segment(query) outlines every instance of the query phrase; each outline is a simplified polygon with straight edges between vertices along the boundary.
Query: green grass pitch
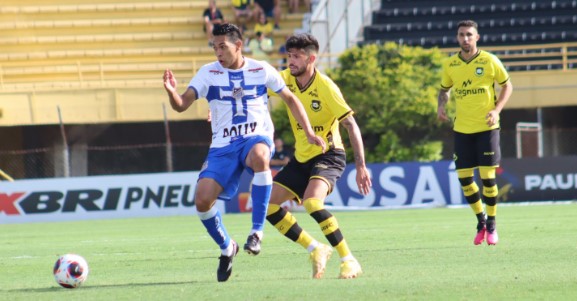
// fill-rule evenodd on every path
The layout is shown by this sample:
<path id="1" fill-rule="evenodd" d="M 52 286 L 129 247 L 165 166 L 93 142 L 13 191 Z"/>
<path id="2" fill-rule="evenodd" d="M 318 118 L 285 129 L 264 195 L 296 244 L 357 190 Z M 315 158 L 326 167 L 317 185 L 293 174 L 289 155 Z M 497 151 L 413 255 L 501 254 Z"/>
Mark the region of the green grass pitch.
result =
<path id="1" fill-rule="evenodd" d="M 196 216 L 162 217 L 69 222 L 0 225 L 0 300 L 267 300 L 519 300 L 577 300 L 577 205 L 499 206 L 497 218 L 500 242 L 497 246 L 473 246 L 476 220 L 469 208 L 334 212 L 354 254 L 363 266 L 364 274 L 358 279 L 338 280 L 339 263 L 336 251 L 330 261 L 324 279 L 311 280 L 311 269 L 306 251 L 281 235 L 271 226 L 267 224 L 261 255 L 254 257 L 241 252 L 235 259 L 233 274 L 227 283 L 218 283 L 215 276 L 219 252 Z M 57 256 L 69 252 L 84 255 L 90 266 L 89 278 L 80 288 L 70 290 L 59 287 L 53 279 L 52 268 Z M 223 217 L 230 234 L 242 245 L 250 228 L 250 214 L 230 214 Z M 325 242 L 312 218 L 303 213 L 295 213 L 301 225 L 320 241 Z"/>

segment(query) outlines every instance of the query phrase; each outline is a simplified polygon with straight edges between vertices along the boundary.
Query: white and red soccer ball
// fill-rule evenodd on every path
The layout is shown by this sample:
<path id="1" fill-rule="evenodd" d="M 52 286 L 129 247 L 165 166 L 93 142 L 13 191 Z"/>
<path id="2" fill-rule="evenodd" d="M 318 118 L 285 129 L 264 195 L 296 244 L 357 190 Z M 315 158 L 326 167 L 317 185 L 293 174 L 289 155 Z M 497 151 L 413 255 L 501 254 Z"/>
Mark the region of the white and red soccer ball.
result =
<path id="1" fill-rule="evenodd" d="M 66 254 L 59 257 L 54 266 L 53 272 L 56 282 L 61 286 L 65 288 L 70 288 L 70 289 L 79 287 L 87 278 L 89 272 L 89 268 L 87 263 L 85 259 L 81 256 L 76 254 Z"/>

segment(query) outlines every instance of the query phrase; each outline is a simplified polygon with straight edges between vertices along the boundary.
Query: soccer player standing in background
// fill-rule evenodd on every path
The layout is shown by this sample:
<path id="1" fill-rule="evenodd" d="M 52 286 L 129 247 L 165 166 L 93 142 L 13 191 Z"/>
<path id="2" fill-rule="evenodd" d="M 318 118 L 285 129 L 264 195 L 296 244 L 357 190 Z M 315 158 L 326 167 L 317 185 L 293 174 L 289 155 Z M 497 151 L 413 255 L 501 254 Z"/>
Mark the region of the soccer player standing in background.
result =
<path id="1" fill-rule="evenodd" d="M 163 77 L 171 106 L 178 112 L 183 112 L 197 99 L 203 97 L 208 100 L 211 114 L 212 142 L 205 162 L 199 175 L 194 198 L 198 215 L 211 237 L 219 246 L 221 250 L 217 272 L 217 280 L 221 282 L 229 279 L 232 269 L 232 261 L 238 250 L 238 245 L 229 236 L 223 224 L 221 214 L 215 206 L 217 199 L 229 200 L 237 191 L 241 174 L 245 168 L 253 177 L 251 195 L 253 201 L 252 228 L 244 248 L 249 254 L 256 255 L 260 252 L 260 246 L 270 193 L 272 188 L 272 177 L 269 164 L 273 146 L 273 135 L 274 129 L 268 109 L 267 88 L 275 91 L 282 98 L 303 127 L 307 142 L 318 146 L 319 150 L 324 150 L 325 146 L 324 141 L 314 133 L 301 103 L 289 90 L 276 70 L 267 63 L 245 58 L 242 54 L 242 34 L 237 26 L 225 23 L 215 25 L 213 32 L 213 48 L 218 61 L 203 66 L 191 80 L 186 91 L 180 96 L 177 91 L 177 82 L 171 70 L 166 70 Z"/>
<path id="2" fill-rule="evenodd" d="M 328 147 L 328 152 L 323 152 L 319 147 L 306 143 L 306 136 L 300 123 L 290 111 L 288 115 L 295 139 L 295 155 L 289 162 L 275 177 L 266 219 L 288 238 L 296 242 L 309 251 L 313 269 L 313 278 L 322 278 L 326 264 L 332 253 L 332 248 L 317 241 L 300 227 L 292 214 L 280 206 L 284 201 L 296 199 L 317 222 L 326 238 L 339 253 L 341 260 L 339 278 L 357 278 L 362 272 L 361 266 L 351 252 L 336 219 L 324 206 L 324 200 L 333 189 L 337 180 L 341 177 L 346 165 L 345 149 L 339 131 L 339 122 L 347 129 L 349 138 L 353 148 L 356 171 L 356 180 L 359 191 L 364 195 L 368 194 L 372 185 L 369 173 L 365 165 L 364 148 L 360 130 L 353 116 L 353 110 L 348 106 L 336 84 L 325 75 L 320 73 L 315 67 L 319 46 L 316 38 L 309 34 L 298 34 L 287 38 L 286 45 L 289 68 L 280 73 L 288 87 L 302 102 L 314 129 L 324 140 Z"/>
<path id="3" fill-rule="evenodd" d="M 437 116 L 440 121 L 449 121 L 445 106 L 449 100 L 451 88 L 455 93 L 456 107 L 456 115 L 454 119 L 454 157 L 457 173 L 466 199 L 476 215 L 478 221 L 474 244 L 479 246 L 485 239 L 490 246 L 498 243 L 498 236 L 495 222 L 498 191 L 496 180 L 496 169 L 499 165 L 501 157 L 500 146 L 500 119 L 499 115 L 512 93 L 513 87 L 506 69 L 498 58 L 492 54 L 477 48 L 477 42 L 480 38 L 477 24 L 473 21 L 468 20 L 457 23 L 457 39 L 460 46 L 460 51 L 452 56 L 443 63 L 441 88 L 438 97 L 438 105 Z M 482 198 L 477 184 L 474 180 L 474 171 L 477 167 L 482 181 Z M 502 87 L 497 99 L 494 87 L 495 81 Z M 486 206 L 486 217 L 483 206 L 482 199 Z"/>

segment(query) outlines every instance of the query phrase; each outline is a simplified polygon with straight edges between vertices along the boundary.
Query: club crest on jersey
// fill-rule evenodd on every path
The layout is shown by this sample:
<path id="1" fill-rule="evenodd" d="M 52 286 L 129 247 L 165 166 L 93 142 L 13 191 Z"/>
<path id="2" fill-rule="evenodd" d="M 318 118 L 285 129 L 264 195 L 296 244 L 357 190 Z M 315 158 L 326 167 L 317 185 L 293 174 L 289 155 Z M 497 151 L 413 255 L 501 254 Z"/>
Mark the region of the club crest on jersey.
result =
<path id="1" fill-rule="evenodd" d="M 310 106 L 313 111 L 317 112 L 321 110 L 322 109 L 320 100 L 312 100 L 311 104 Z"/>
<path id="2" fill-rule="evenodd" d="M 475 71 L 475 75 L 478 76 L 483 76 L 484 74 L 484 68 L 482 67 L 477 67 Z"/>
<path id="3" fill-rule="evenodd" d="M 242 87 L 233 87 L 232 92 L 232 97 L 236 99 L 242 98 L 244 96 L 244 92 Z"/>

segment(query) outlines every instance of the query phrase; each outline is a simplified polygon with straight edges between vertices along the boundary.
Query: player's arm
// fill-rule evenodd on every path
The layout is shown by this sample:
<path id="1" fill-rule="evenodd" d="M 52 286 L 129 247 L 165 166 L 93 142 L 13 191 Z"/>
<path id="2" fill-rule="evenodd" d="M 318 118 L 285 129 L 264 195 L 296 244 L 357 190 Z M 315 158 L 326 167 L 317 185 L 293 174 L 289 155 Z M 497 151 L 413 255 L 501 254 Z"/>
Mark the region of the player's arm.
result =
<path id="1" fill-rule="evenodd" d="M 305 132 L 307 139 L 310 144 L 314 144 L 322 147 L 323 152 L 325 151 L 326 147 L 324 140 L 320 137 L 316 136 L 313 130 L 305 110 L 302 104 L 294 94 L 285 86 L 278 94 L 283 100 L 287 105 L 291 113 L 302 127 Z"/>
<path id="2" fill-rule="evenodd" d="M 501 90 L 498 98 L 495 104 L 495 108 L 493 110 L 489 111 L 486 117 L 487 125 L 492 126 L 499 121 L 499 115 L 502 110 L 508 101 L 513 91 L 513 85 L 509 79 L 505 84 L 501 86 Z"/>
<path id="3" fill-rule="evenodd" d="M 364 195 L 368 194 L 372 185 L 369 173 L 365 165 L 364 146 L 360 130 L 352 114 L 347 117 L 340 122 L 346 128 L 353 150 L 355 166 L 357 171 L 356 180 L 358 187 L 360 193 Z"/>
<path id="4" fill-rule="evenodd" d="M 439 91 L 438 97 L 437 118 L 442 121 L 449 121 L 449 119 L 446 112 L 446 105 L 448 102 L 450 98 L 450 88 L 446 89 L 442 87 Z"/>
<path id="5" fill-rule="evenodd" d="M 182 112 L 189 108 L 192 104 L 198 97 L 194 89 L 188 88 L 181 96 L 177 91 L 177 82 L 171 70 L 167 69 L 164 73 L 163 77 L 165 90 L 166 90 L 169 98 L 170 103 L 173 109 L 178 112 Z"/>
<path id="6" fill-rule="evenodd" d="M 289 160 L 291 160 L 286 156 L 282 159 L 274 159 L 274 158 L 270 160 L 270 164 L 272 165 L 279 166 L 288 164 Z"/>

